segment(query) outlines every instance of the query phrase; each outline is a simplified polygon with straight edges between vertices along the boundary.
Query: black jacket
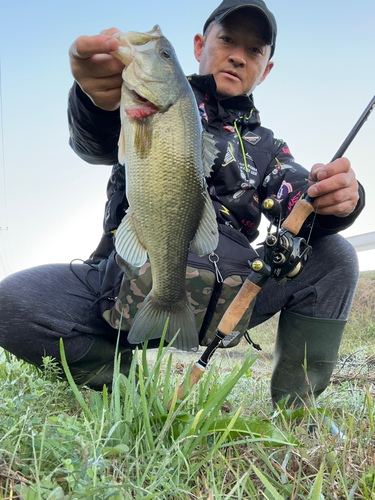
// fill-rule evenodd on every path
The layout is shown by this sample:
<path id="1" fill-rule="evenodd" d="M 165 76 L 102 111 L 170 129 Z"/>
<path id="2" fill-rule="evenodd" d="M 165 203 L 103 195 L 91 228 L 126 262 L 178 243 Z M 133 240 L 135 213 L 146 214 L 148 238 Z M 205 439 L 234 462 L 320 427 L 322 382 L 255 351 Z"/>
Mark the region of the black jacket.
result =
<path id="1" fill-rule="evenodd" d="M 194 92 L 204 128 L 215 136 L 220 153 L 215 162 L 211 176 L 207 180 L 209 190 L 217 215 L 218 223 L 238 229 L 251 243 L 257 236 L 261 218 L 260 205 L 266 197 L 276 197 L 281 203 L 284 218 L 288 215 L 298 199 L 306 193 L 308 188 L 308 171 L 295 161 L 287 145 L 283 140 L 275 138 L 272 131 L 261 126 L 258 112 L 253 103 L 252 96 L 243 95 L 229 98 L 218 101 L 215 96 L 215 82 L 212 75 L 201 76 L 193 75 L 188 78 Z M 117 163 L 117 143 L 121 124 L 118 111 L 108 112 L 97 108 L 75 82 L 70 93 L 68 111 L 70 134 L 70 145 L 81 158 L 92 164 L 114 164 L 107 188 L 108 200 L 106 204 L 104 223 L 104 232 L 101 242 L 92 256 L 93 261 L 108 257 L 113 249 L 113 233 L 120 223 L 128 206 L 125 194 L 125 178 L 124 167 Z M 360 199 L 354 212 L 344 219 L 333 216 L 316 216 L 313 226 L 312 239 L 348 228 L 354 221 L 364 207 L 364 191 L 360 185 Z M 310 215 L 300 232 L 300 236 L 308 236 L 313 216 Z"/>

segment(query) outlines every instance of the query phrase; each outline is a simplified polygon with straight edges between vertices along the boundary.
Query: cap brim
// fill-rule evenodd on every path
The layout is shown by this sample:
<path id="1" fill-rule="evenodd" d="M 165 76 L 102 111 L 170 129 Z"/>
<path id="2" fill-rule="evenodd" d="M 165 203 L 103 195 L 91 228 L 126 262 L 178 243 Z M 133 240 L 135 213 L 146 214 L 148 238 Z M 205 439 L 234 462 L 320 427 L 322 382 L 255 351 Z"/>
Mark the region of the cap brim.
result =
<path id="1" fill-rule="evenodd" d="M 273 28 L 272 23 L 269 17 L 265 11 L 259 7 L 255 5 L 241 5 L 239 6 L 235 6 L 228 10 L 222 14 L 215 16 L 215 21 L 220 22 L 234 12 L 240 9 L 255 9 L 263 15 L 268 24 L 269 33 L 268 44 L 272 45 L 274 40 L 273 33 Z"/>

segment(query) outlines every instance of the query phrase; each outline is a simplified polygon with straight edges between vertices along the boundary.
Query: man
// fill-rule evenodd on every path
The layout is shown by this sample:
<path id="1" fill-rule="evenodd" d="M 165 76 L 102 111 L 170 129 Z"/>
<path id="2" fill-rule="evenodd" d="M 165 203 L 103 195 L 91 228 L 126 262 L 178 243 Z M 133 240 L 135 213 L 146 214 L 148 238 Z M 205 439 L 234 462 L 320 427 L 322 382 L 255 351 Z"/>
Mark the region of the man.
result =
<path id="1" fill-rule="evenodd" d="M 259 115 L 253 103 L 252 92 L 272 71 L 277 31 L 275 19 L 262 0 L 224 0 L 205 22 L 203 33 L 194 37 L 194 52 L 199 65 L 199 75 L 189 77 L 201 115 L 203 127 L 215 136 L 220 151 L 208 183 L 220 228 L 244 235 L 249 243 L 255 239 L 260 219 L 259 205 L 266 196 L 276 196 L 286 217 L 296 200 L 307 193 L 314 199 L 316 219 L 305 224 L 301 231 L 302 236 L 311 233 L 312 255 L 302 273 L 288 284 L 281 286 L 270 279 L 258 295 L 249 325 L 251 329 L 281 310 L 270 391 L 274 405 L 281 399 L 320 395 L 329 382 L 358 279 L 358 269 L 355 251 L 337 232 L 350 226 L 364 207 L 364 195 L 346 158 L 327 165 L 315 164 L 309 173 L 295 162 L 285 142 L 274 138 L 271 131 L 260 126 Z M 63 338 L 68 362 L 74 376 L 84 382 L 94 377 L 89 384 L 97 389 L 111 380 L 116 330 L 103 320 L 103 303 L 117 291 L 123 274 L 114 257 L 113 236 L 127 208 L 124 168 L 117 164 L 117 143 L 120 125 L 119 112 L 122 64 L 110 54 L 120 45 L 111 35 L 119 30 L 113 28 L 93 37 L 79 37 L 70 48 L 71 69 L 76 82 L 71 91 L 69 103 L 70 144 L 79 156 L 90 163 L 114 164 L 109 184 L 102 241 L 85 265 L 50 265 L 22 272 L 8 278 L 0 284 L 0 344 L 21 358 L 40 365 L 43 353 L 60 359 L 59 338 Z M 127 343 L 125 333 L 120 338 L 122 356 L 121 371 L 127 374 L 133 347 Z M 305 362 L 307 366 L 308 385 L 303 367 Z"/>

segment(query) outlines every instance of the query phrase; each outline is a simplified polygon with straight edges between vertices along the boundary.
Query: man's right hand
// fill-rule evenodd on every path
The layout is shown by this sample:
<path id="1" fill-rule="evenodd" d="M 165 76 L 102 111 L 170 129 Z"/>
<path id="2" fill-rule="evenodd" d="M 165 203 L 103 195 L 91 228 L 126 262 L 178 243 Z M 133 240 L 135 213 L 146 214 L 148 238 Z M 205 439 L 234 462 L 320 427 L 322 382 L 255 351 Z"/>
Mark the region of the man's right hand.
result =
<path id="1" fill-rule="evenodd" d="M 71 46 L 69 51 L 71 70 L 75 79 L 82 89 L 91 99 L 95 105 L 104 110 L 111 111 L 116 110 L 120 104 L 122 80 L 122 72 L 124 65 L 116 58 L 109 53 L 119 48 L 119 41 L 111 35 L 120 31 L 115 28 L 102 31 L 99 35 L 91 36 L 81 36 L 75 40 Z"/>

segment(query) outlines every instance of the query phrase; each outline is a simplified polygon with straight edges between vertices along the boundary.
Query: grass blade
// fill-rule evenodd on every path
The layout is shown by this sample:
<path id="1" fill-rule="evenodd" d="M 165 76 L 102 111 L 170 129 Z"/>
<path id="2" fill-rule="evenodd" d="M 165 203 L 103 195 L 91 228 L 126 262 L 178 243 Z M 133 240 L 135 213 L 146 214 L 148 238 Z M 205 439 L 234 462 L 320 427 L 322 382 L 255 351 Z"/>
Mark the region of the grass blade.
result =
<path id="1" fill-rule="evenodd" d="M 64 371 L 66 377 L 73 392 L 75 396 L 87 419 L 91 422 L 94 418 L 90 410 L 84 400 L 72 376 L 68 366 L 65 354 L 63 342 L 63 338 L 60 338 L 60 351 L 61 361 Z"/>
<path id="2" fill-rule="evenodd" d="M 253 469 L 255 473 L 263 484 L 269 491 L 273 496 L 273 500 L 285 500 L 277 491 L 275 488 L 261 471 L 257 469 L 258 468 L 254 465 L 253 464 Z"/>
<path id="3" fill-rule="evenodd" d="M 315 481 L 313 489 L 311 495 L 311 500 L 321 500 L 321 493 L 323 481 L 323 464 L 321 464 L 317 477 Z"/>

